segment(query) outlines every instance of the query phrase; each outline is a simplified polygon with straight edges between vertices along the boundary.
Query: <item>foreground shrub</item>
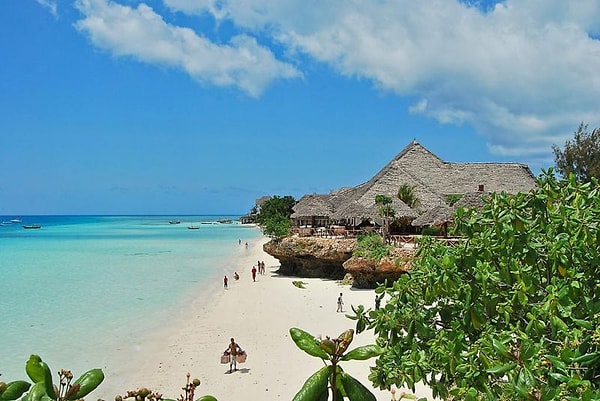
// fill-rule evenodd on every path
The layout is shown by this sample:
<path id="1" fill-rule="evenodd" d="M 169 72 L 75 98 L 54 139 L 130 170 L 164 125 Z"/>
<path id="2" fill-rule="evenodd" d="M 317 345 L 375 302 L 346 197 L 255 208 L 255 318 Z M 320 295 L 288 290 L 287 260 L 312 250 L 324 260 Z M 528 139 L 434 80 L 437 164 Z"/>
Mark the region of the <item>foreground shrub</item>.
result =
<path id="1" fill-rule="evenodd" d="M 549 170 L 538 179 L 536 191 L 517 195 L 495 194 L 480 214 L 458 209 L 455 228 L 465 237 L 456 246 L 449 246 L 432 238 L 425 238 L 419 245 L 419 251 L 409 274 L 401 276 L 391 287 L 380 287 L 375 291 L 386 299 L 386 306 L 377 310 L 356 309 L 357 332 L 366 327 L 375 330 L 378 345 L 386 348 L 386 353 L 378 357 L 370 378 L 375 385 L 385 388 L 406 386 L 414 390 L 415 383 L 422 382 L 431 387 L 436 398 L 457 400 L 600 400 L 600 392 L 600 194 L 597 180 L 584 184 L 578 183 L 573 176 L 559 182 Z"/>

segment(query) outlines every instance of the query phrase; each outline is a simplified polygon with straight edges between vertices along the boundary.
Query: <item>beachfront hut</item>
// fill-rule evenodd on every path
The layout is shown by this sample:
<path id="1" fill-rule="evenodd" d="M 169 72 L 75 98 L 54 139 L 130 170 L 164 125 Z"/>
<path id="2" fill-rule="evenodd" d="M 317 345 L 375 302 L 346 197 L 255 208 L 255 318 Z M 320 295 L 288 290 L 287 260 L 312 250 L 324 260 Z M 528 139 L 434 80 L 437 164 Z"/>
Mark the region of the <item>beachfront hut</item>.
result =
<path id="1" fill-rule="evenodd" d="M 306 228 L 327 227 L 334 211 L 333 207 L 329 201 L 330 195 L 321 195 L 314 194 L 303 196 L 292 208 L 293 212 L 291 216 L 294 227 Z"/>
<path id="2" fill-rule="evenodd" d="M 334 212 L 332 216 L 335 221 L 354 227 L 359 226 L 363 221 L 370 220 L 374 217 L 371 209 L 360 204 L 354 200 L 344 204 L 343 204 Z"/>
<path id="3" fill-rule="evenodd" d="M 337 221 L 356 228 L 364 222 L 368 221 L 377 225 L 383 225 L 383 220 L 378 211 L 379 208 L 374 199 L 370 199 L 366 197 L 362 197 L 357 200 L 353 200 L 346 203 L 342 203 L 338 209 L 333 213 L 333 218 Z M 396 197 L 392 197 L 392 206 L 396 216 L 391 220 L 403 223 L 409 222 L 418 216 L 417 212 L 409 207 L 403 202 Z"/>

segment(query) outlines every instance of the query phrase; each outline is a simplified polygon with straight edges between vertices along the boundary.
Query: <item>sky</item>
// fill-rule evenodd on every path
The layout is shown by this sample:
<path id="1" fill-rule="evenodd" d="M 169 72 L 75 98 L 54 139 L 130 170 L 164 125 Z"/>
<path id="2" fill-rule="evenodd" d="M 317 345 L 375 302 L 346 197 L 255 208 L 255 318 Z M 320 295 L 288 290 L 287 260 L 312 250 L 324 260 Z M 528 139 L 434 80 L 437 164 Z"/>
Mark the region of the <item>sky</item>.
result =
<path id="1" fill-rule="evenodd" d="M 554 165 L 553 144 L 563 148 L 582 122 L 593 128 L 600 126 L 600 0 L 520 0 L 516 1 L 394 0 L 4 0 L 0 4 L 0 215 L 57 214 L 246 214 L 260 196 L 320 194 L 366 182 L 415 139 L 446 162 L 515 162 L 527 164 L 535 175 Z"/>

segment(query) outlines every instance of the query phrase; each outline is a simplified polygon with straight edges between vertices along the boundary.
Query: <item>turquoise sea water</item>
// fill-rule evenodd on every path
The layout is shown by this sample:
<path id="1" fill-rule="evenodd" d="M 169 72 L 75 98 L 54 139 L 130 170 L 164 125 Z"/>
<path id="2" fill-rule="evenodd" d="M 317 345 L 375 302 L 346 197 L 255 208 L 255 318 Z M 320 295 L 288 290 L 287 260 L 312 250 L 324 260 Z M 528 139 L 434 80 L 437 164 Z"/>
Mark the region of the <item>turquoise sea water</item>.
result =
<path id="1" fill-rule="evenodd" d="M 125 359 L 130 347 L 134 347 L 147 333 L 166 323 L 171 315 L 185 307 L 186 300 L 215 288 L 223 273 L 236 269 L 228 264 L 236 254 L 243 251 L 245 243 L 262 237 L 260 231 L 253 227 L 232 223 L 217 223 L 222 219 L 236 220 L 236 216 L 0 216 L 0 256 L 0 381 L 26 379 L 23 366 L 31 353 L 39 354 L 55 370 L 66 368 L 74 371 L 105 366 L 108 360 L 121 350 Z M 26 224 L 41 224 L 41 229 L 23 229 Z M 180 220 L 181 224 L 169 224 L 170 220 Z M 9 223 L 12 218 L 22 222 Z"/>

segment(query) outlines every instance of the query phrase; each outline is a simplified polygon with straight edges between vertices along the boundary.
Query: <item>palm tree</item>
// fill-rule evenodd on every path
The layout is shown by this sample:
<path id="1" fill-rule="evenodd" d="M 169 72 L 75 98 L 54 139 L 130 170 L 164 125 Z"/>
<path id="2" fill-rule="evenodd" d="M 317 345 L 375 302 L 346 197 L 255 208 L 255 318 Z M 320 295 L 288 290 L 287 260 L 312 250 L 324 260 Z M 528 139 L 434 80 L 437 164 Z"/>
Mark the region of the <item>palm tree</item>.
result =
<path id="1" fill-rule="evenodd" d="M 415 188 L 407 184 L 402 184 L 399 188 L 397 194 L 398 198 L 411 208 L 415 208 L 419 206 L 420 202 L 415 192 Z"/>
<path id="2" fill-rule="evenodd" d="M 384 242 L 387 242 L 387 238 L 389 231 L 389 219 L 395 217 L 395 211 L 392 206 L 392 198 L 388 196 L 384 195 L 375 195 L 375 203 L 378 207 L 377 211 L 379 216 L 383 218 L 384 222 L 384 226 L 383 233 Z"/>

